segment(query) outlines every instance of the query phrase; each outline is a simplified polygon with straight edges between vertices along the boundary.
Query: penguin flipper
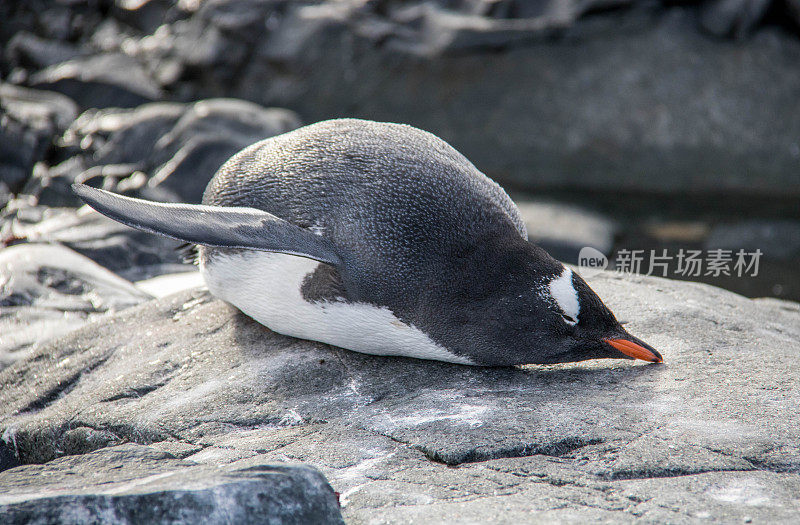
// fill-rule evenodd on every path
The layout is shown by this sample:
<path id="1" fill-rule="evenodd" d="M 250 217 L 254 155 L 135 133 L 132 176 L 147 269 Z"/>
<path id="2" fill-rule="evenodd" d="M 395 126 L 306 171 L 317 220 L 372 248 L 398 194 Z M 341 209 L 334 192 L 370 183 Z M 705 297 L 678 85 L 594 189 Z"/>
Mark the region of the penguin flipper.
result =
<path id="1" fill-rule="evenodd" d="M 324 238 L 264 211 L 245 207 L 227 207 L 155 202 L 123 196 L 81 184 L 72 184 L 72 190 L 89 206 L 112 219 L 137 229 L 191 243 L 208 246 L 251 249 L 296 255 L 335 265 L 341 264 L 341 260 L 332 244 Z"/>

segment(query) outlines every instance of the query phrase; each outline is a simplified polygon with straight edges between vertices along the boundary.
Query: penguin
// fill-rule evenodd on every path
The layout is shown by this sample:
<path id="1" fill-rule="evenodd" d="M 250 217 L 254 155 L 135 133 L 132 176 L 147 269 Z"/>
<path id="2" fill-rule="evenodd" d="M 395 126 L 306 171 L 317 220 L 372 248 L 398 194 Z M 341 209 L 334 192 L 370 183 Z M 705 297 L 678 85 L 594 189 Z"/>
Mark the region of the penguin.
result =
<path id="1" fill-rule="evenodd" d="M 199 269 L 210 292 L 277 333 L 325 343 L 365 354 L 409 357 L 478 366 L 501 366 L 574 362 L 597 358 L 627 358 L 659 363 L 663 359 L 655 349 L 628 333 L 581 277 L 529 240 L 520 213 L 506 192 L 446 142 L 432 134 L 407 125 L 355 119 L 338 119 L 319 122 L 255 143 L 226 160 L 207 186 L 201 204 L 159 203 L 123 196 L 79 184 L 72 186 L 80 199 L 104 215 L 135 228 L 197 245 Z"/>

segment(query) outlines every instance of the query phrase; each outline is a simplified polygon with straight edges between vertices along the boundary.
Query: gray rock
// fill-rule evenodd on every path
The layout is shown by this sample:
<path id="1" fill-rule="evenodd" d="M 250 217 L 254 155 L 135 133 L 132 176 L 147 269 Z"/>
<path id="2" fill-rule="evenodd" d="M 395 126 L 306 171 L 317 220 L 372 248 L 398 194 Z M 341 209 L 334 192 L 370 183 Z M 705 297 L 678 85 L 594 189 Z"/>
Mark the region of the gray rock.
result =
<path id="1" fill-rule="evenodd" d="M 62 246 L 25 244 L 3 249 L 0 253 L 0 358 L 0 369 L 26 355 L 32 345 L 63 334 L 85 323 L 98 315 L 122 310 L 145 301 L 153 297 L 89 259 Z"/>
<path id="2" fill-rule="evenodd" d="M 764 304 L 768 304 L 787 311 L 792 312 L 800 312 L 800 303 L 792 301 L 780 299 L 772 297 L 762 297 L 753 299 L 755 301 Z"/>
<path id="3" fill-rule="evenodd" d="M 33 205 L 45 206 L 57 208 L 64 207 L 75 207 L 81 205 L 81 200 L 71 191 L 71 185 L 75 180 L 76 176 L 86 170 L 86 163 L 82 157 L 75 156 L 51 167 L 44 162 L 37 163 L 17 196 L 21 199 L 26 201 L 30 200 Z M 113 174 L 119 176 L 119 173 L 115 170 Z M 127 172 L 121 176 L 125 176 L 131 174 Z"/>
<path id="4" fill-rule="evenodd" d="M 136 31 L 129 27 L 119 22 L 117 19 L 108 17 L 102 20 L 93 31 L 90 37 L 84 45 L 93 49 L 95 54 L 106 53 L 119 53 L 131 55 L 125 51 L 129 47 L 124 43 L 130 38 L 134 38 L 138 36 Z M 158 77 L 148 70 L 152 78 L 156 80 Z"/>
<path id="5" fill-rule="evenodd" d="M 205 186 L 220 166 L 232 155 L 252 143 L 300 127 L 300 120 L 293 112 L 275 108 L 265 108 L 249 102 L 231 99 L 209 99 L 190 104 L 161 103 L 144 105 L 133 110 L 114 109 L 88 112 L 82 115 L 65 134 L 64 141 L 70 145 L 84 145 L 80 173 L 70 170 L 71 182 L 77 177 L 84 181 L 102 177 L 104 186 L 121 190 L 133 190 L 152 198 L 190 202 L 200 202 Z M 136 171 L 147 175 L 136 182 Z M 118 186 L 120 179 L 129 179 Z"/>
<path id="6" fill-rule="evenodd" d="M 289 3 L 284 1 L 238 0 L 210 0 L 203 3 L 197 11 L 197 16 L 207 24 L 212 25 L 225 33 L 248 42 L 255 42 L 264 37 L 265 30 L 274 29 L 281 15 Z"/>
<path id="7" fill-rule="evenodd" d="M 75 12 L 74 3 L 70 1 L 53 5 L 46 5 L 50 3 L 28 2 L 29 9 L 35 13 L 37 19 L 35 24 L 26 25 L 29 27 L 33 26 L 45 31 L 57 39 L 64 40 L 75 38 L 80 34 L 91 29 L 96 21 L 96 16 L 86 16 L 87 12 Z"/>
<path id="8" fill-rule="evenodd" d="M 717 36 L 732 36 L 740 39 L 752 32 L 757 24 L 761 21 L 772 2 L 771 0 L 712 0 L 704 3 L 700 19 L 701 26 L 706 30 Z"/>
<path id="9" fill-rule="evenodd" d="M 156 30 L 159 26 L 173 17 L 179 17 L 179 9 L 175 4 L 177 3 L 170 0 L 114 0 L 112 8 L 112 16 L 117 19 L 144 32 L 151 33 Z"/>
<path id="10" fill-rule="evenodd" d="M 787 9 L 787 13 L 796 24 L 800 24 L 800 0 L 784 0 Z"/>
<path id="11" fill-rule="evenodd" d="M 246 460 L 222 467 L 201 466 L 177 458 L 170 453 L 140 445 L 128 444 L 115 446 L 81 456 L 64 457 L 44 465 L 22 466 L 0 473 L 0 520 L 7 524 L 44 523 L 81 524 L 91 522 L 110 524 L 149 523 L 179 524 L 196 523 L 222 524 L 239 523 L 298 524 L 338 524 L 342 522 L 335 494 L 322 475 L 313 469 L 301 465 L 275 464 Z"/>
<path id="12" fill-rule="evenodd" d="M 340 1 L 302 2 L 230 0 L 173 5 L 153 0 L 146 2 L 115 2 L 111 15 L 119 17 L 152 7 L 159 29 L 136 29 L 121 22 L 93 22 L 101 12 L 84 5 L 68 7 L 67 28 L 78 25 L 77 34 L 68 35 L 81 46 L 100 47 L 105 53 L 76 59 L 86 72 L 78 74 L 71 60 L 33 74 L 34 82 L 56 82 L 91 106 L 121 105 L 120 86 L 140 96 L 185 100 L 230 94 L 262 104 L 289 107 L 312 121 L 345 115 L 409 123 L 438 134 L 456 146 L 488 174 L 508 186 L 530 190 L 575 188 L 585 192 L 680 195 L 690 193 L 789 200 L 800 195 L 796 174 L 800 160 L 800 120 L 792 111 L 800 83 L 800 43 L 795 36 L 759 21 L 768 0 L 724 0 L 704 3 L 704 23 L 718 33 L 753 33 L 752 37 L 738 45 L 702 34 L 697 28 L 697 8 L 665 2 L 551 0 L 546 2 L 492 1 Z M 183 153 L 192 163 L 203 150 L 217 147 L 200 140 Z M 88 22 L 76 25 L 79 10 Z M 111 36 L 93 37 L 101 28 Z M 65 25 L 55 16 L 53 27 Z"/>
<path id="13" fill-rule="evenodd" d="M 185 202 L 200 202 L 207 183 L 220 166 L 230 157 L 245 147 L 260 140 L 292 130 L 300 126 L 300 119 L 290 111 L 274 108 L 264 108 L 249 102 L 231 99 L 213 99 L 198 102 L 188 107 L 172 129 L 158 140 L 154 157 L 160 154 L 169 157 L 158 169 L 148 183 L 148 187 L 158 187 L 172 192 Z"/>
<path id="14" fill-rule="evenodd" d="M 40 204 L 58 207 L 81 205 L 69 186 L 76 181 L 86 182 L 116 191 L 164 201 L 199 202 L 206 185 L 218 168 L 232 155 L 252 143 L 300 127 L 300 120 L 294 112 L 276 108 L 265 108 L 249 102 L 231 99 L 210 99 L 189 104 L 169 103 L 146 104 L 134 109 L 89 110 L 73 121 L 58 141 L 63 161 L 52 166 L 40 163 L 18 191 Z M 18 170 L 17 185 L 28 176 L 23 170 Z"/>
<path id="15" fill-rule="evenodd" d="M 12 200 L 13 196 L 8 185 L 5 181 L 0 180 L 0 209 L 4 208 L 10 200 Z"/>
<path id="16" fill-rule="evenodd" d="M 203 292 L 187 292 L 143 305 L 85 326 L 54 342 L 38 346 L 32 355 L 0 373 L 0 428 L 6 453 L 25 464 L 41 463 L 126 440 L 180 453 L 186 460 L 219 468 L 245 459 L 263 461 L 298 460 L 318 468 L 342 495 L 343 515 L 351 523 L 431 521 L 490 522 L 615 521 L 685 522 L 709 518 L 722 522 L 794 522 L 800 517 L 800 455 L 798 451 L 800 396 L 793 380 L 800 352 L 800 312 L 770 302 L 754 301 L 709 286 L 604 272 L 591 278 L 589 283 L 628 324 L 629 329 L 661 350 L 666 364 L 651 366 L 625 361 L 596 361 L 576 364 L 514 368 L 479 368 L 410 359 L 370 356 L 277 335 Z"/>
<path id="17" fill-rule="evenodd" d="M 90 110 L 82 114 L 73 124 L 64 136 L 64 140 L 69 144 L 75 146 L 82 144 L 97 160 L 97 165 L 137 165 L 152 155 L 160 138 L 170 131 L 175 124 L 187 110 L 187 105 L 176 103 L 153 103 L 143 105 L 134 109 L 118 109 Z M 169 155 L 161 155 L 159 159 L 145 164 L 147 166 L 168 161 Z"/>
<path id="18" fill-rule="evenodd" d="M 615 233 L 618 228 L 614 221 L 598 213 L 587 210 L 577 206 L 554 202 L 536 201 L 518 201 L 517 204 L 528 231 L 529 240 L 541 246 L 557 259 L 573 264 L 577 264 L 579 251 L 585 247 L 592 247 L 608 257 L 612 252 Z"/>
<path id="19" fill-rule="evenodd" d="M 294 109 L 310 122 L 346 114 L 375 120 L 402 121 L 438 134 L 466 155 L 477 167 L 508 187 L 523 190 L 577 189 L 584 192 L 682 195 L 688 193 L 790 199 L 799 197 L 800 121 L 794 110 L 800 85 L 800 41 L 776 29 L 763 29 L 745 44 L 736 46 L 698 33 L 694 14 L 682 8 L 665 13 L 633 10 L 589 18 L 576 24 L 563 38 L 517 46 L 492 54 L 474 49 L 468 53 L 421 58 L 401 53 L 392 42 L 404 43 L 393 35 L 407 28 L 384 20 L 356 33 L 357 15 L 328 5 L 300 7 L 257 46 L 231 90 L 241 98 Z M 407 41 L 415 42 L 412 25 Z"/>
<path id="20" fill-rule="evenodd" d="M 199 271 L 193 268 L 191 271 L 179 271 L 160 275 L 136 281 L 135 284 L 137 288 L 154 297 L 162 298 L 182 291 L 200 287 L 205 287 L 205 283 L 202 278 Z"/>
<path id="21" fill-rule="evenodd" d="M 712 228 L 705 242 L 706 250 L 717 249 L 730 250 L 734 252 L 742 250 L 750 254 L 760 249 L 765 258 L 780 260 L 800 259 L 800 221 L 782 220 L 749 220 L 736 223 L 718 225 Z"/>
<path id="22" fill-rule="evenodd" d="M 157 275 L 193 268 L 183 263 L 180 251 L 181 242 L 135 230 L 110 219 L 87 207 L 78 210 L 37 207 L 21 209 L 15 217 L 5 223 L 3 228 L 4 236 L 33 243 L 61 244 L 131 281 L 144 279 Z"/>
<path id="23" fill-rule="evenodd" d="M 192 85 L 201 84 L 207 86 L 206 96 L 224 96 L 229 93 L 228 85 L 240 71 L 242 63 L 249 59 L 247 45 L 241 40 L 245 36 L 231 37 L 212 24 L 205 23 L 199 16 L 190 21 L 179 20 L 172 24 L 165 24 L 152 34 L 139 39 L 130 39 L 126 44 L 126 50 L 147 64 L 162 85 L 177 93 L 190 93 Z"/>
<path id="24" fill-rule="evenodd" d="M 102 19 L 106 11 L 106 4 L 69 0 L 55 2 L 47 0 L 30 0 L 23 2 L 6 2 L 0 3 L 0 15 L 4 22 L 0 30 L 0 37 L 4 43 L 19 31 L 33 31 L 40 36 L 54 40 L 75 42 L 84 40 L 95 28 Z"/>
<path id="25" fill-rule="evenodd" d="M 514 0 L 441 1 L 379 2 L 368 4 L 355 0 L 337 1 L 322 2 L 296 2 L 281 10 L 273 6 L 259 8 L 259 12 L 273 18 L 273 31 L 265 44 L 273 58 L 302 59 L 302 54 L 309 52 L 316 54 L 323 49 L 320 45 L 330 31 L 343 28 L 352 34 L 393 51 L 425 58 L 436 58 L 442 55 L 501 49 L 544 41 L 561 34 L 587 12 L 633 4 L 632 0 L 549 0 L 537 2 L 521 2 Z M 251 2 L 218 0 L 209 8 L 200 9 L 198 15 L 219 26 L 246 27 L 243 14 L 256 10 Z M 219 23 L 214 17 L 223 14 Z"/>
<path id="26" fill-rule="evenodd" d="M 44 39 L 28 32 L 22 31 L 14 35 L 5 51 L 5 57 L 12 66 L 23 67 L 30 69 L 37 70 L 76 58 L 86 52 L 64 41 Z"/>
<path id="27" fill-rule="evenodd" d="M 35 163 L 44 159 L 55 138 L 63 132 L 75 118 L 77 114 L 77 108 L 73 101 L 57 93 L 28 89 L 0 82 L 0 180 L 13 190 L 18 191 L 25 180 L 29 177 Z"/>
<path id="28" fill-rule="evenodd" d="M 532 18 L 493 18 L 471 13 L 457 12 L 429 2 L 394 11 L 393 20 L 398 26 L 390 35 L 386 35 L 392 48 L 402 52 L 425 57 L 462 53 L 475 50 L 500 49 L 515 45 L 545 40 L 574 23 L 579 13 L 571 8 L 571 2 L 548 2 L 549 6 L 557 7 Z M 361 33 L 365 33 L 364 28 L 359 28 Z M 420 28 L 416 32 L 411 28 Z"/>
<path id="29" fill-rule="evenodd" d="M 127 55 L 119 53 L 107 53 L 84 57 L 80 57 L 48 67 L 31 76 L 30 85 L 36 88 L 61 92 L 76 101 L 82 108 L 97 107 L 133 107 L 162 98 L 163 94 L 160 88 L 139 62 Z"/>

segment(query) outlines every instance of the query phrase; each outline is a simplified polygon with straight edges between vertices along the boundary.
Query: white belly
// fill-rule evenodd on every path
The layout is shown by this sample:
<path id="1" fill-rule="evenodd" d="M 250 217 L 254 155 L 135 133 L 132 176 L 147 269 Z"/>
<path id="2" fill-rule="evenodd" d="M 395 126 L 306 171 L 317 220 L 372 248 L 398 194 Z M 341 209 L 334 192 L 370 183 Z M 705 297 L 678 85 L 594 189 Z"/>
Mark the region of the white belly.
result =
<path id="1" fill-rule="evenodd" d="M 201 272 L 211 293 L 237 307 L 244 313 L 274 331 L 285 335 L 318 341 L 366 354 L 403 356 L 465 364 L 474 364 L 471 360 L 451 353 L 433 341 L 421 331 L 398 320 L 389 309 L 368 304 L 330 301 L 308 302 L 302 297 L 301 288 L 306 277 L 322 263 L 306 258 L 269 252 L 244 251 L 234 254 L 216 254 L 208 261 L 201 261 Z"/>

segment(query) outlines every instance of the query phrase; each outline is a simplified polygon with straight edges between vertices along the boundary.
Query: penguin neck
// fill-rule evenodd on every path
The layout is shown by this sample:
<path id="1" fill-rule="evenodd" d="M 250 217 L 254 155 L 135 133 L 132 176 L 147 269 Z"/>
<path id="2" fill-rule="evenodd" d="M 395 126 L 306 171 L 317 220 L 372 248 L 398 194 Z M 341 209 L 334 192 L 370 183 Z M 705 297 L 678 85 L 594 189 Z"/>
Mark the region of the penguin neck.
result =
<path id="1" fill-rule="evenodd" d="M 462 287 L 476 291 L 484 289 L 487 296 L 500 288 L 513 289 L 539 280 L 543 281 L 550 280 L 564 271 L 564 266 L 540 247 L 522 238 L 517 232 L 512 234 L 487 237 L 475 243 L 456 257 L 457 279 L 460 283 L 455 288 Z"/>

